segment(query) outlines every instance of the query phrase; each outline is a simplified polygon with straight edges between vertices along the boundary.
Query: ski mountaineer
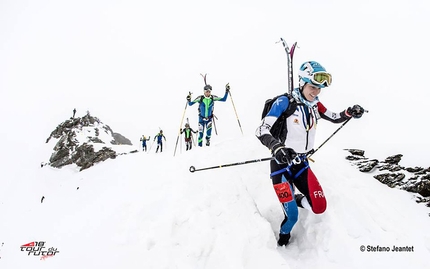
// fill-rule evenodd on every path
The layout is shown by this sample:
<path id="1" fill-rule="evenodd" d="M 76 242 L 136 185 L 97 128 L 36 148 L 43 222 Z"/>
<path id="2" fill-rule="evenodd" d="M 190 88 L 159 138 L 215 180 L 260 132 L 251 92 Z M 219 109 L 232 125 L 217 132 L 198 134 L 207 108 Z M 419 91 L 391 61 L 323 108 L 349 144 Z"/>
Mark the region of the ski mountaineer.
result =
<path id="1" fill-rule="evenodd" d="M 192 149 L 192 133 L 197 133 L 197 131 L 194 131 L 187 122 L 184 129 L 180 129 L 180 134 L 185 133 L 185 137 L 186 149 L 187 151 Z"/>
<path id="2" fill-rule="evenodd" d="M 314 61 L 309 61 L 302 64 L 299 70 L 299 87 L 292 90 L 292 99 L 284 95 L 277 98 L 266 115 L 262 120 L 256 131 L 256 135 L 263 145 L 270 149 L 274 158 L 270 164 L 272 181 L 276 193 L 282 205 L 285 217 L 280 226 L 278 245 L 282 246 L 287 245 L 290 239 L 292 230 L 298 219 L 298 207 L 310 210 L 316 214 L 322 214 L 326 208 L 326 200 L 322 189 L 317 179 L 311 170 L 306 155 L 313 152 L 317 123 L 320 118 L 335 123 L 340 123 L 352 118 L 360 118 L 365 111 L 360 105 L 355 105 L 339 113 L 330 112 L 319 100 L 318 95 L 322 89 L 331 85 L 332 77 L 323 66 Z M 286 118 L 286 137 L 275 139 L 270 132 L 275 122 L 288 107 L 290 102 L 297 102 L 297 107 L 293 114 Z M 295 193 L 294 185 L 302 194 Z"/>
<path id="3" fill-rule="evenodd" d="M 157 145 L 156 152 L 157 154 L 159 149 L 160 149 L 160 153 L 162 152 L 163 148 L 163 143 L 162 139 L 164 138 L 165 142 L 166 140 L 166 139 L 164 135 L 162 130 L 160 130 L 158 134 L 154 137 L 154 141 L 157 140 Z"/>
<path id="4" fill-rule="evenodd" d="M 142 143 L 142 151 L 147 151 L 147 143 L 148 142 L 145 142 L 150 140 L 150 137 L 146 138 L 145 135 L 141 135 L 143 136 L 140 138 L 140 140 Z"/>
<path id="5" fill-rule="evenodd" d="M 225 92 L 224 96 L 221 98 L 211 94 L 212 86 L 208 84 L 204 86 L 204 94 L 199 96 L 192 101 L 191 102 L 191 97 L 190 93 L 187 97 L 188 105 L 191 106 L 195 104 L 195 103 L 199 103 L 198 113 L 199 111 L 199 117 L 198 132 L 199 130 L 198 146 L 202 147 L 203 138 L 204 134 L 204 130 L 206 127 L 206 146 L 210 146 L 210 141 L 212 130 L 212 122 L 213 118 L 214 102 L 217 101 L 226 102 L 230 88 L 229 84 L 226 85 Z"/>

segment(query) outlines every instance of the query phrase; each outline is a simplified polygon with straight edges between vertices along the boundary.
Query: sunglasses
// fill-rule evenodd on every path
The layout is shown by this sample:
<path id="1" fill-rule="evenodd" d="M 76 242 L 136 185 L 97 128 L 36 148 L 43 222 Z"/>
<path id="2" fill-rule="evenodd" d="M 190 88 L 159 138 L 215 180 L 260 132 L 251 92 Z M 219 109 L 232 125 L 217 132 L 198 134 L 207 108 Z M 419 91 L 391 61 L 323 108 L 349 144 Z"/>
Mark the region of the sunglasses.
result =
<path id="1" fill-rule="evenodd" d="M 316 85 L 320 85 L 325 84 L 326 87 L 332 84 L 332 78 L 331 74 L 324 72 L 316 72 L 318 73 L 314 73 L 312 78 L 311 79 L 312 83 L 313 83 Z"/>

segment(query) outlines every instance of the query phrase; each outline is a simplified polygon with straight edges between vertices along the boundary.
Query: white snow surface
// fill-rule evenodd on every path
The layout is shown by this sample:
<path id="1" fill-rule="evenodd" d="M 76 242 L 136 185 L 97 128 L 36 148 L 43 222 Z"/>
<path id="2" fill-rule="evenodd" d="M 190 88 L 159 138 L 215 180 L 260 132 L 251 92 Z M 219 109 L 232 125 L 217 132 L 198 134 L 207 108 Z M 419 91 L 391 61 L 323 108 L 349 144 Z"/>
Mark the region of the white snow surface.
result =
<path id="1" fill-rule="evenodd" d="M 196 148 L 173 157 L 171 149 L 160 154 L 141 152 L 121 156 L 114 160 L 108 160 L 82 172 L 72 165 L 59 170 L 48 167 L 27 167 L 12 179 L 8 188 L 2 188 L 1 216 L 2 268 L 21 268 L 28 266 L 39 268 L 335 268 L 355 268 L 388 266 L 392 268 L 426 268 L 430 251 L 429 209 L 415 203 L 413 194 L 385 186 L 368 174 L 361 173 L 344 159 L 345 151 L 334 148 L 316 153 L 312 168 L 322 184 L 328 203 L 327 211 L 319 216 L 300 208 L 300 218 L 293 230 L 290 244 L 286 247 L 278 247 L 276 241 L 283 214 L 268 175 L 268 162 L 234 166 L 190 173 L 188 169 L 193 164 L 197 169 L 265 157 L 269 154 L 251 134 L 240 139 L 223 139 L 217 136 L 210 147 Z M 56 247 L 59 253 L 42 261 L 37 257 L 20 250 L 20 246 L 33 241 L 45 241 L 47 247 Z M 368 252 L 367 247 L 412 247 L 414 252 Z M 365 245 L 366 251 L 359 251 Z"/>

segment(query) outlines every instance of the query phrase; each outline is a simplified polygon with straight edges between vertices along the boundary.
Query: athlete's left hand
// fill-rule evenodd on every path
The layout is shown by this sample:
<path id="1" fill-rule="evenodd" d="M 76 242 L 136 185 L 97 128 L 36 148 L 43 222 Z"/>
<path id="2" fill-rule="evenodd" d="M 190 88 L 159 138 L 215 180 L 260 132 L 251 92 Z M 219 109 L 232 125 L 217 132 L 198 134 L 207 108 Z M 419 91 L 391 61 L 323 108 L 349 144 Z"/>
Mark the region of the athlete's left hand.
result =
<path id="1" fill-rule="evenodd" d="M 352 107 L 353 108 L 349 107 L 346 111 L 347 115 L 349 115 L 353 117 L 354 118 L 361 118 L 361 117 L 365 111 L 364 108 L 357 104 Z"/>

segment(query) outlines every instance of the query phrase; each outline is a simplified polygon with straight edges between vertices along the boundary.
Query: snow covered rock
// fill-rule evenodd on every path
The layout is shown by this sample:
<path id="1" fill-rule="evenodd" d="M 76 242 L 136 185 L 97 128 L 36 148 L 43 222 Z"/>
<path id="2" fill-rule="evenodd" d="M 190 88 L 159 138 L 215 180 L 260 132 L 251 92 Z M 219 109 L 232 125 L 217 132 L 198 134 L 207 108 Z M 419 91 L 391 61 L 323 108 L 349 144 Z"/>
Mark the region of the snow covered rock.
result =
<path id="1" fill-rule="evenodd" d="M 60 168 L 66 165 L 75 164 L 79 167 L 81 171 L 90 167 L 99 162 L 109 159 L 114 159 L 119 155 L 137 152 L 137 150 L 133 148 L 130 140 L 118 133 L 114 133 L 108 125 L 104 124 L 96 117 L 92 117 L 88 111 L 85 117 L 71 118 L 59 124 L 46 140 L 47 144 L 54 144 L 53 151 L 48 164 L 53 167 Z"/>

